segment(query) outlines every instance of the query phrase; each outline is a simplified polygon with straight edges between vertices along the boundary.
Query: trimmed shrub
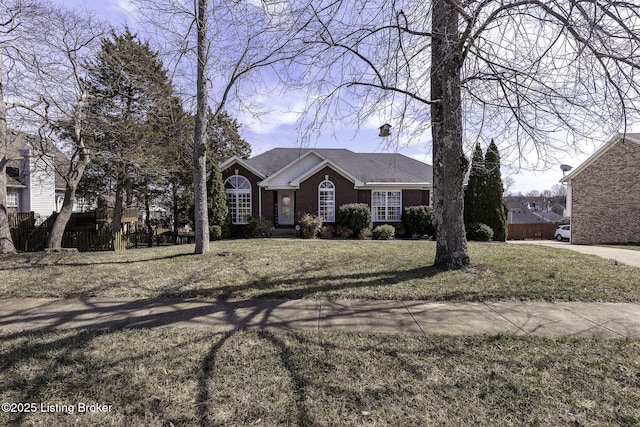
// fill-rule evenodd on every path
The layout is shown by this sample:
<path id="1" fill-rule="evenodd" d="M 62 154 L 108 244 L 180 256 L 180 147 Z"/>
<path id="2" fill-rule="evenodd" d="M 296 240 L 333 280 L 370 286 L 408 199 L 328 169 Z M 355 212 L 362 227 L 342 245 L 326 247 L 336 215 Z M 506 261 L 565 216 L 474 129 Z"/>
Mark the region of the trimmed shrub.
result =
<path id="1" fill-rule="evenodd" d="M 271 231 L 272 225 L 270 221 L 264 218 L 260 217 L 255 217 L 251 216 L 246 226 L 246 236 L 252 238 L 265 238 L 271 236 Z"/>
<path id="2" fill-rule="evenodd" d="M 345 227 L 351 230 L 354 235 L 359 235 L 362 230 L 372 227 L 372 218 L 370 209 L 368 205 L 360 203 L 353 203 L 340 206 L 337 213 L 336 222 L 339 226 Z"/>
<path id="3" fill-rule="evenodd" d="M 481 241 L 486 242 L 490 241 L 493 237 L 493 231 L 488 225 L 481 223 L 474 223 L 467 226 L 467 239 L 473 241 Z"/>
<path id="4" fill-rule="evenodd" d="M 375 227 L 373 230 L 373 237 L 378 240 L 390 240 L 394 238 L 395 234 L 395 228 L 391 225 L 385 224 Z"/>
<path id="5" fill-rule="evenodd" d="M 405 229 L 405 235 L 414 238 L 420 238 L 426 235 L 426 236 L 433 237 L 436 233 L 436 224 L 432 209 L 432 208 L 423 205 L 419 206 L 412 206 L 404 208 L 402 215 L 402 223 Z"/>
<path id="6" fill-rule="evenodd" d="M 297 223 L 300 227 L 300 233 L 304 239 L 308 239 L 315 238 L 319 233 L 322 227 L 322 218 L 308 213 L 305 213 L 298 216 Z"/>
<path id="7" fill-rule="evenodd" d="M 214 241 L 223 239 L 223 234 L 222 227 L 218 225 L 210 225 L 209 228 L 209 235 L 210 241 Z"/>

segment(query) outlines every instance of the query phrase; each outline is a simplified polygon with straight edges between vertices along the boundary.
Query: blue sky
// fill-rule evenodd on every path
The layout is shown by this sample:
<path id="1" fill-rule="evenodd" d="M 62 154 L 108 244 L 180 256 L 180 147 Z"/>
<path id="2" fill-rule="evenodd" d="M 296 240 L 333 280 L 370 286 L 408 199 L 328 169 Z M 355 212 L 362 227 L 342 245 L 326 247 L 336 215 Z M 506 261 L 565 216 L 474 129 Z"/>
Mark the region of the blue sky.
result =
<path id="1" fill-rule="evenodd" d="M 298 93 L 286 92 L 285 93 L 255 94 L 253 101 L 262 106 L 265 112 L 258 117 L 251 116 L 245 113 L 239 115 L 238 119 L 243 126 L 242 135 L 252 145 L 253 153 L 258 154 L 276 147 L 296 147 L 300 145 L 300 139 L 297 132 L 298 114 L 304 108 L 305 102 L 304 96 Z M 327 129 L 308 144 L 313 147 L 326 148 L 342 147 L 358 152 L 377 152 L 394 150 L 396 140 L 378 137 L 378 126 L 382 125 L 384 120 L 370 120 L 357 126 L 339 125 Z M 597 147 L 583 146 L 584 154 L 577 156 L 565 155 L 557 159 L 557 164 L 550 165 L 548 170 L 528 171 L 517 171 L 504 167 L 503 177 L 512 176 L 515 180 L 515 185 L 509 190 L 524 193 L 530 190 L 538 190 L 551 189 L 562 177 L 560 164 L 567 164 L 576 167 L 590 155 Z M 135 9 L 129 0 L 53 0 L 70 8 L 84 8 L 94 11 L 100 17 L 116 28 L 120 28 L 127 25 L 145 39 L 144 28 L 137 22 Z M 425 134 L 421 140 L 401 147 L 398 152 L 431 164 L 431 134 Z"/>

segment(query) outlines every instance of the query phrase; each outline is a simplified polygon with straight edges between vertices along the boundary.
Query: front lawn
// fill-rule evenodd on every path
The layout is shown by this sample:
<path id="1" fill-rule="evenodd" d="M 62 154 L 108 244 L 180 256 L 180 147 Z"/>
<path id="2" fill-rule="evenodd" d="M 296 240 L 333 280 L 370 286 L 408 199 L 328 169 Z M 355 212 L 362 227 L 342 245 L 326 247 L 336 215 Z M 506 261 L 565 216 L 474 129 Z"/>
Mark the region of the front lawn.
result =
<path id="1" fill-rule="evenodd" d="M 469 425 L 486 426 L 545 425 L 637 425 L 640 421 L 640 344 L 639 340 L 555 339 L 536 337 L 466 337 L 389 335 L 311 332 L 251 331 L 217 334 L 200 331 L 156 329 L 152 330 L 41 331 L 0 334 L 0 397 L 4 403 L 35 403 L 35 412 L 0 412 L 0 425 L 149 426 L 359 426 Z"/>
<path id="2" fill-rule="evenodd" d="M 113 252 L 70 254 L 27 253 L 12 255 L 0 255 L 0 297 L 141 297 L 262 298 L 302 298 L 479 301 L 485 300 L 612 301 L 640 301 L 640 270 L 596 257 L 566 250 L 530 245 L 515 245 L 495 243 L 469 243 L 473 266 L 463 271 L 443 272 L 431 267 L 435 252 L 435 243 L 427 241 L 367 241 L 333 240 L 256 239 L 252 240 L 232 240 L 212 243 L 212 253 L 205 255 L 192 255 L 193 246 L 189 245 Z"/>

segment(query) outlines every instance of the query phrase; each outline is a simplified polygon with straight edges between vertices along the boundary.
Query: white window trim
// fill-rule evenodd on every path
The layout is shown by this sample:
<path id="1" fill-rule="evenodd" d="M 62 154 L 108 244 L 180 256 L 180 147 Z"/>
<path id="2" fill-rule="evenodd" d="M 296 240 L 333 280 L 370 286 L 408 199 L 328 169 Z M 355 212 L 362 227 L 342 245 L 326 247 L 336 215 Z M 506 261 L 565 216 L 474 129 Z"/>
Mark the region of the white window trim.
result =
<path id="1" fill-rule="evenodd" d="M 323 217 L 323 222 L 328 222 L 330 223 L 335 222 L 336 208 L 336 202 L 335 204 L 336 194 L 335 185 L 332 181 L 328 180 L 323 180 L 318 186 L 318 215 L 321 215 L 321 192 L 328 192 L 332 193 L 333 213 L 332 217 Z M 320 188 L 325 183 L 331 184 L 331 191 L 329 191 L 325 188 Z"/>
<path id="2" fill-rule="evenodd" d="M 249 194 L 249 216 L 251 216 L 253 199 L 252 194 L 252 186 L 250 181 L 245 177 L 241 175 L 233 175 L 226 179 L 224 183 L 225 188 L 225 192 L 228 201 L 228 194 L 233 194 L 235 199 L 235 219 L 239 218 L 238 197 L 239 194 Z M 226 186 L 228 181 L 235 177 L 239 177 L 245 179 L 249 186 L 249 188 L 247 189 L 227 188 Z M 234 216 L 232 213 L 232 223 L 236 225 L 245 225 L 249 222 L 233 221 Z"/>
<path id="3" fill-rule="evenodd" d="M 10 208 L 17 208 L 19 203 L 19 193 L 15 191 L 7 191 L 7 207 Z M 14 203 L 12 199 L 16 201 Z M 12 198 L 15 197 L 15 199 Z"/>
<path id="4" fill-rule="evenodd" d="M 400 189 L 386 190 L 388 189 L 377 189 L 371 191 L 371 204 L 372 222 L 382 222 L 386 223 L 397 222 L 401 222 L 402 210 L 402 190 Z M 400 213 L 398 219 L 388 219 L 390 206 L 388 204 L 389 197 L 388 196 L 389 193 L 399 193 L 400 197 L 400 205 L 399 203 Z M 387 219 L 381 219 L 377 217 L 377 213 L 376 206 L 374 206 L 374 193 L 385 193 L 385 204 L 384 206 Z"/>

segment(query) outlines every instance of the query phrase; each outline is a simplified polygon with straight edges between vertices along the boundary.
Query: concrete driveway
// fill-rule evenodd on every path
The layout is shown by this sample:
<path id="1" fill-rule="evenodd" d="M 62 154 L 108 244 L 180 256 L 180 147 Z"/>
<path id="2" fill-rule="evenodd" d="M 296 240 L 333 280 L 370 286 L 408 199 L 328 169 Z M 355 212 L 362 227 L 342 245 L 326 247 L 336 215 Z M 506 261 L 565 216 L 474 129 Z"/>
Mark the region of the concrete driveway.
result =
<path id="1" fill-rule="evenodd" d="M 560 242 L 553 240 L 530 240 L 518 241 L 514 240 L 512 241 L 508 241 L 509 244 L 528 244 L 539 245 L 570 250 L 586 254 L 595 255 L 607 259 L 615 260 L 623 264 L 640 268 L 640 251 L 636 250 L 615 248 L 611 247 L 580 245 L 573 245 L 567 242 Z"/>

